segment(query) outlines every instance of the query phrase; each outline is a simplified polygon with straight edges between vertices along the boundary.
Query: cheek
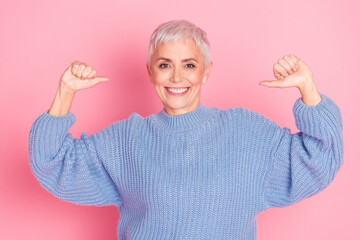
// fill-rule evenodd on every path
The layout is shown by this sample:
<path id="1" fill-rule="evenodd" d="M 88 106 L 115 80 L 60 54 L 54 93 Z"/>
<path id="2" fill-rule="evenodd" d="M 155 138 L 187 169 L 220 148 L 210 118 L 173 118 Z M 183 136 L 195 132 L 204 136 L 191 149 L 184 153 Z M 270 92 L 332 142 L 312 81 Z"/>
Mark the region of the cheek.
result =
<path id="1" fill-rule="evenodd" d="M 192 84 L 193 85 L 202 85 L 203 75 L 202 73 L 198 72 L 196 73 L 195 73 L 188 77 L 190 78 L 188 78 L 189 80 Z"/>
<path id="2" fill-rule="evenodd" d="M 157 72 L 153 75 L 153 79 L 152 82 L 156 85 L 164 85 L 169 77 L 168 78 L 168 74 L 159 72 Z"/>
<path id="3" fill-rule="evenodd" d="M 163 81 L 164 82 L 162 77 L 158 75 L 153 75 L 153 77 L 152 81 L 154 85 L 159 86 L 157 85 L 162 85 Z"/>

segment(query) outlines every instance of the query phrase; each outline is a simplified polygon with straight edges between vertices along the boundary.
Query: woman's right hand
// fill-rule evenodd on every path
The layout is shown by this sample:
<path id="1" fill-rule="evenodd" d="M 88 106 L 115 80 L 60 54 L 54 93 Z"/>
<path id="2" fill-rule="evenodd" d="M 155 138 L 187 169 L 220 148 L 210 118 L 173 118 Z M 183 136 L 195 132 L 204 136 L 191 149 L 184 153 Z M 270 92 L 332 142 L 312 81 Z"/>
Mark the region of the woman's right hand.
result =
<path id="1" fill-rule="evenodd" d="M 74 61 L 66 70 L 61 77 L 59 83 L 56 95 L 50 108 L 48 113 L 55 116 L 64 116 L 69 113 L 74 96 L 77 90 L 89 88 L 101 82 L 110 80 L 108 78 L 104 77 L 97 76 L 96 72 L 91 66 L 86 64 L 79 61 Z"/>
<path id="2" fill-rule="evenodd" d="M 66 91 L 75 93 L 78 90 L 90 88 L 96 85 L 101 82 L 109 81 L 109 78 L 101 76 L 97 76 L 97 72 L 93 69 L 91 65 L 86 65 L 85 63 L 78 61 L 74 61 L 66 70 L 63 74 L 60 79 L 60 85 L 61 89 Z"/>

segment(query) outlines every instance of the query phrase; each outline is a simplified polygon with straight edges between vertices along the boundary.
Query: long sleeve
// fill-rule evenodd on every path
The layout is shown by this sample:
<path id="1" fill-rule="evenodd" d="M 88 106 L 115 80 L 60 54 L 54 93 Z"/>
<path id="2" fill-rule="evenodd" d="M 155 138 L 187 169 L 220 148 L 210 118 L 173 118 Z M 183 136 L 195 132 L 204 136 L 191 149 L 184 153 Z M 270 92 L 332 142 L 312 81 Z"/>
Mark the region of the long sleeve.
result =
<path id="1" fill-rule="evenodd" d="M 94 205 L 98 206 L 113 205 L 119 205 L 121 201 L 120 195 L 114 183 L 108 173 L 107 166 L 103 163 L 112 158 L 112 152 L 115 151 L 112 142 L 116 133 L 116 122 L 110 125 L 98 133 L 88 136 L 85 132 L 81 134 L 81 139 L 73 138 L 69 130 L 76 120 L 75 115 L 71 112 L 64 116 L 56 116 L 50 115 L 47 110 L 35 120 L 31 128 L 29 136 L 29 155 L 31 167 L 35 175 L 43 187 L 44 187 L 54 195 L 66 201 L 83 205 Z"/>
<path id="2" fill-rule="evenodd" d="M 294 104 L 293 111 L 297 128 L 301 131 L 294 134 L 290 134 L 290 129 L 277 127 L 274 132 L 271 148 L 271 163 L 265 177 L 264 186 L 264 198 L 265 208 L 280 207 L 288 206 L 310 197 L 323 190 L 334 180 L 335 176 L 343 164 L 343 129 L 341 112 L 335 102 L 325 95 L 320 93 L 322 100 L 318 105 L 314 106 L 306 105 L 300 97 Z"/>

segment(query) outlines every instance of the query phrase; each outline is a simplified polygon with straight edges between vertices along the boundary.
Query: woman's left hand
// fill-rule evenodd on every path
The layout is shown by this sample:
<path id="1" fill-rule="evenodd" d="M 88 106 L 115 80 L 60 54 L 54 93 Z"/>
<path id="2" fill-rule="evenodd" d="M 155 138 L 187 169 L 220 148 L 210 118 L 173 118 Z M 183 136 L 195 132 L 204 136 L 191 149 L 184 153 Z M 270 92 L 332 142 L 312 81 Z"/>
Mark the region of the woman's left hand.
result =
<path id="1" fill-rule="evenodd" d="M 270 87 L 284 88 L 289 87 L 297 87 L 300 91 L 302 95 L 302 99 L 305 104 L 312 106 L 316 105 L 321 102 L 321 98 L 320 94 L 317 89 L 315 78 L 312 72 L 308 66 L 299 58 L 292 54 L 286 55 L 282 58 L 274 65 L 273 70 L 274 75 L 277 80 L 269 81 L 260 81 L 259 85 Z"/>

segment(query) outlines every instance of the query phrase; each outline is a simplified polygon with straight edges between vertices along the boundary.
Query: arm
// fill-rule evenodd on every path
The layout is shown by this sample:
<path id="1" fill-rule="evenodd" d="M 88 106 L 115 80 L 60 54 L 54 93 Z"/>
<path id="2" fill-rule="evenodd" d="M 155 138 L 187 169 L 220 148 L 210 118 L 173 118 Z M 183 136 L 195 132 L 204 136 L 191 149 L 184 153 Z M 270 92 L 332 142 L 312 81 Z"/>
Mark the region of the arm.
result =
<path id="1" fill-rule="evenodd" d="M 75 91 L 72 90 L 67 87 L 61 82 L 59 82 L 59 84 L 56 95 L 50 108 L 48 112 L 50 114 L 54 116 L 63 116 L 67 115 L 70 111 L 71 106 L 75 95 Z"/>
<path id="2" fill-rule="evenodd" d="M 121 201 L 119 193 L 114 183 L 108 173 L 109 167 L 114 167 L 111 165 L 115 155 L 117 133 L 119 124 L 113 123 L 107 128 L 94 135 L 89 136 L 85 133 L 81 134 L 81 139 L 73 138 L 69 131 L 76 119 L 74 114 L 69 112 L 75 92 L 80 89 L 90 87 L 98 83 L 100 78 L 90 78 L 95 76 L 96 72 L 87 66 L 78 62 L 74 62 L 65 72 L 61 78 L 56 96 L 50 109 L 39 116 L 32 125 L 29 136 L 29 154 L 31 167 L 35 175 L 44 187 L 56 196 L 66 201 L 87 205 L 119 205 Z"/>
<path id="3" fill-rule="evenodd" d="M 265 177 L 263 197 L 265 208 L 280 207 L 288 206 L 310 197 L 326 188 L 334 179 L 335 176 L 343 164 L 343 156 L 344 154 L 342 133 L 343 129 L 341 112 L 337 105 L 328 97 L 321 93 L 321 102 L 314 106 L 309 106 L 300 98 L 295 102 L 293 110 L 296 122 L 296 126 L 301 131 L 292 135 L 289 128 L 285 128 L 275 127 L 275 133 L 272 137 L 273 141 L 271 145 L 270 164 Z"/>
<path id="4" fill-rule="evenodd" d="M 48 112 L 50 114 L 56 116 L 64 116 L 68 114 L 70 110 L 72 102 L 76 92 L 83 89 L 90 88 L 100 83 L 100 82 L 109 81 L 109 79 L 105 77 L 101 77 L 97 76 L 97 72 L 90 65 L 86 65 L 79 61 L 74 61 L 66 70 L 61 77 L 58 86 L 57 92 L 52 104 Z"/>
<path id="5" fill-rule="evenodd" d="M 275 124 L 268 127 L 275 133 L 267 137 L 274 140 L 270 145 L 272 150 L 271 154 L 269 155 L 270 163 L 266 174 L 264 183 L 263 200 L 265 208 L 289 206 L 313 195 L 321 191 L 332 182 L 335 176 L 343 164 L 343 138 L 342 133 L 343 129 L 341 112 L 338 106 L 328 97 L 319 93 L 316 83 L 314 75 L 308 66 L 299 58 L 292 54 L 286 55 L 277 62 L 273 68 L 274 75 L 278 80 L 260 82 L 260 85 L 283 88 L 290 87 L 297 87 L 303 96 L 296 101 L 293 110 L 297 128 L 301 131 L 295 134 L 291 134 L 289 128 L 281 128 Z"/>
<path id="6" fill-rule="evenodd" d="M 95 205 L 99 206 L 110 205 L 119 205 L 121 201 L 119 193 L 114 183 L 109 175 L 106 167 L 104 163 L 110 160 L 112 156 L 109 150 L 114 149 L 113 142 L 116 137 L 116 124 L 114 123 L 105 129 L 93 135 L 87 136 L 86 132 L 81 135 L 81 139 L 73 138 L 68 131 L 75 122 L 75 115 L 72 113 L 60 117 L 51 115 L 45 112 L 35 120 L 30 131 L 29 140 L 29 150 L 31 167 L 35 175 L 41 184 L 49 191 L 56 196 L 66 201 L 86 205 Z"/>

